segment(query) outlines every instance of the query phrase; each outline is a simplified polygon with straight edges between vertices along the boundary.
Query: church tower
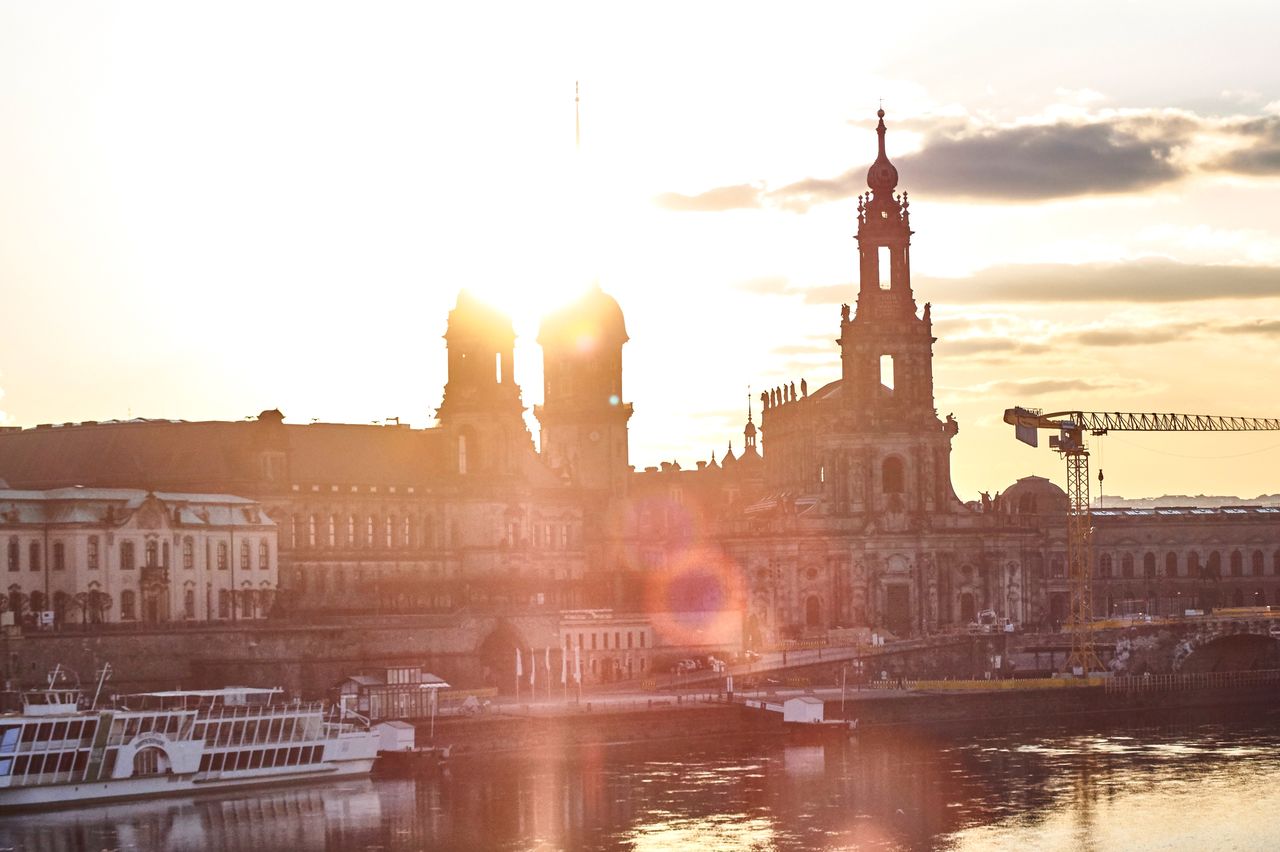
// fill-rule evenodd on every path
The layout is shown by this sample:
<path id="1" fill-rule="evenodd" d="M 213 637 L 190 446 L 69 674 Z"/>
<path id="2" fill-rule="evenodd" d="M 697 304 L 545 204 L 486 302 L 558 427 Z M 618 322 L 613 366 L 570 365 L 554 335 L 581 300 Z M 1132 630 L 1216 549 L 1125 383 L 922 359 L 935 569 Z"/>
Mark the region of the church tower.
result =
<path id="1" fill-rule="evenodd" d="M 601 290 L 597 282 L 576 302 L 544 319 L 537 339 L 544 352 L 544 403 L 534 408 L 541 427 L 541 452 L 547 463 L 565 473 L 574 484 L 618 495 L 624 493 L 629 472 L 627 423 L 632 413 L 632 405 L 622 401 L 622 347 L 628 339 L 622 312 L 616 301 Z"/>
<path id="2" fill-rule="evenodd" d="M 514 329 L 509 317 L 464 290 L 458 294 L 456 306 L 449 314 L 445 338 L 448 349 L 448 379 L 437 417 L 452 447 L 453 471 L 463 476 L 512 474 L 518 470 L 520 449 L 532 450 L 532 440 L 524 421 L 520 391 L 513 374 Z"/>
<path id="3" fill-rule="evenodd" d="M 884 110 L 878 111 L 878 155 L 866 176 L 870 192 L 858 198 L 858 224 L 859 290 L 852 318 L 847 304 L 842 311 L 839 343 L 842 362 L 842 408 L 854 434 L 867 443 L 861 457 L 853 462 L 849 503 L 867 510 L 900 514 L 948 510 L 953 500 L 949 474 L 950 441 L 956 430 L 954 420 L 939 421 L 934 407 L 932 365 L 932 330 L 929 304 L 918 314 L 911 286 L 910 244 L 911 234 L 908 194 L 895 195 L 899 174 L 887 155 Z"/>

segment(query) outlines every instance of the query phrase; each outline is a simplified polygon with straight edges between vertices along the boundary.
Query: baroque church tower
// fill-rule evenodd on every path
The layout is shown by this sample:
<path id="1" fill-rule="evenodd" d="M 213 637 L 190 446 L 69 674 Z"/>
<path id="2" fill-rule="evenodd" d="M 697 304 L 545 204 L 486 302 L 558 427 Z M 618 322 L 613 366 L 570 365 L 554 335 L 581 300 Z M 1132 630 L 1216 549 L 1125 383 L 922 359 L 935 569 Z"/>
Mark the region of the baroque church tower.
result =
<path id="1" fill-rule="evenodd" d="M 930 305 L 918 312 L 911 285 L 909 200 L 906 193 L 895 195 L 899 172 L 887 157 L 884 110 L 878 112 L 878 155 L 866 176 L 870 192 L 858 198 L 859 293 L 852 318 L 847 305 L 842 310 L 840 337 L 844 417 L 865 444 L 849 467 L 853 474 L 845 486 L 851 507 L 894 515 L 948 511 L 955 502 L 949 476 L 950 441 L 958 429 L 953 419 L 940 423 L 934 410 Z"/>
<path id="2" fill-rule="evenodd" d="M 445 455 L 452 460 L 453 472 L 462 475 L 509 475 L 519 471 L 521 452 L 532 450 L 532 440 L 524 421 L 520 390 L 513 376 L 514 329 L 509 317 L 464 290 L 459 293 L 455 309 L 450 312 L 445 337 L 448 349 L 448 380 L 437 416 L 453 452 Z"/>
<path id="3" fill-rule="evenodd" d="M 544 403 L 534 408 L 541 427 L 541 451 L 544 459 L 576 485 L 617 495 L 624 494 L 629 473 L 627 424 L 632 412 L 631 404 L 622 401 L 622 347 L 628 339 L 622 312 L 615 300 L 601 290 L 597 282 L 575 303 L 546 318 L 537 337 L 544 354 Z"/>

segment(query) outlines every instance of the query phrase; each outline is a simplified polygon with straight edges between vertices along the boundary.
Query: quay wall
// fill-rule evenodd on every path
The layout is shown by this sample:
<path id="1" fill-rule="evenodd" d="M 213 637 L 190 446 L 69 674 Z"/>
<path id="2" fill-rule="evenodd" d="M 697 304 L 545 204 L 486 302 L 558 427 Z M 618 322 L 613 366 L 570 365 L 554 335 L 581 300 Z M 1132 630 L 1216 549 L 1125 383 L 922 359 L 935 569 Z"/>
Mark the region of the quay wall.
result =
<path id="1" fill-rule="evenodd" d="M 427 669 L 460 686 L 476 686 L 482 671 L 480 645 L 498 626 L 500 619 L 394 616 L 377 619 L 354 619 L 318 624 L 260 622 L 244 626 L 217 625 L 97 632 L 8 632 L 0 636 L 0 675 L 9 690 L 37 684 L 59 663 L 89 683 L 104 663 L 110 663 L 113 671 L 107 689 L 114 692 L 183 688 L 212 688 L 233 684 L 282 686 L 291 694 L 307 697 L 318 696 L 343 677 L 380 665 L 409 662 L 425 664 Z M 509 619 L 522 635 L 542 635 L 554 629 L 554 618 Z"/>

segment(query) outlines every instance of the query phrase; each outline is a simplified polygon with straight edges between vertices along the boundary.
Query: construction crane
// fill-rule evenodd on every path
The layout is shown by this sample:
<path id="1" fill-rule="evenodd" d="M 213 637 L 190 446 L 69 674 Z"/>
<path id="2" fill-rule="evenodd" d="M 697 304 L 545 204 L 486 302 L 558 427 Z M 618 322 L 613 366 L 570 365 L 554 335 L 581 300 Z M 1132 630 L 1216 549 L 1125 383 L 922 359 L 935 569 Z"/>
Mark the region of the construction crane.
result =
<path id="1" fill-rule="evenodd" d="M 1114 431 L 1172 432 L 1280 431 L 1280 419 L 1272 419 L 1179 414 L 1063 411 L 1044 413 L 1039 410 L 1016 407 L 1005 411 L 1004 422 L 1014 425 L 1017 439 L 1034 447 L 1038 445 L 1039 430 L 1052 430 L 1059 434 L 1050 436 L 1050 447 L 1058 452 L 1067 462 L 1067 494 L 1069 502 L 1067 525 L 1067 553 L 1070 606 L 1068 628 L 1071 638 L 1071 650 L 1067 660 L 1067 670 L 1082 676 L 1101 668 L 1088 627 L 1092 619 L 1090 486 L 1085 431 L 1096 437 Z"/>

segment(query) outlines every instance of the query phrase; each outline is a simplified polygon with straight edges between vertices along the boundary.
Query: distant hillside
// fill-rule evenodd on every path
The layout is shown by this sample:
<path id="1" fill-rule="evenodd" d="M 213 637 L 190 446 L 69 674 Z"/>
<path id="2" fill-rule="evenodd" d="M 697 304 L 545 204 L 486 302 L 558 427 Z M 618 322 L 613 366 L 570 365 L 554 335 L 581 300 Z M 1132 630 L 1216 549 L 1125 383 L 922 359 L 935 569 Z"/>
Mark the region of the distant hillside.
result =
<path id="1" fill-rule="evenodd" d="M 1280 505 L 1280 494 L 1270 494 L 1249 498 L 1233 496 L 1189 495 L 1165 495 L 1160 497 L 1128 498 L 1105 495 L 1101 499 L 1102 506 L 1106 508 L 1151 508 L 1159 506 L 1199 507 L 1210 508 L 1244 505 L 1265 505 L 1269 506 Z M 1099 501 L 1095 498 L 1093 506 L 1098 507 Z"/>

